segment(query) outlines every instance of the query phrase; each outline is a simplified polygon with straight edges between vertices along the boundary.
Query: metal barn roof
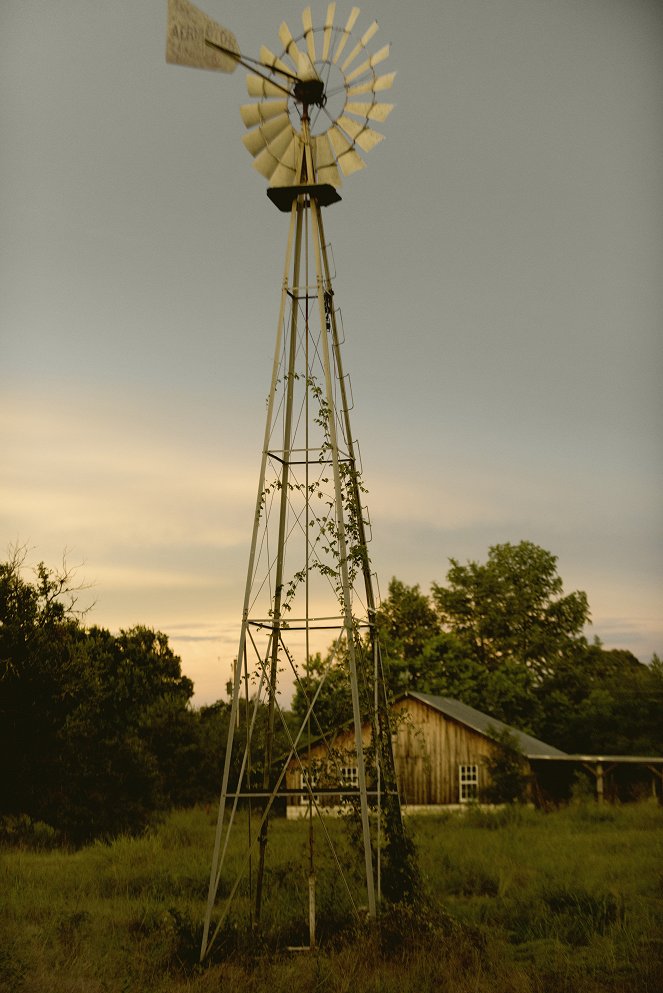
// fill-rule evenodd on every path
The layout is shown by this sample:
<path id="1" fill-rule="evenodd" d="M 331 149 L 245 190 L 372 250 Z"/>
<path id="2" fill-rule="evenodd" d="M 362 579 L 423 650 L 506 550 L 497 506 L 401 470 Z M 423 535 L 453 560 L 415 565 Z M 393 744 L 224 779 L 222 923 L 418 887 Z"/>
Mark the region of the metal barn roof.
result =
<path id="1" fill-rule="evenodd" d="M 491 732 L 505 730 L 511 733 L 517 740 L 524 756 L 528 758 L 536 758 L 549 757 L 560 758 L 565 757 L 566 753 L 542 741 L 455 699 L 411 691 L 407 691 L 401 698 L 412 698 L 420 701 L 448 717 L 482 734 L 490 736 Z"/>

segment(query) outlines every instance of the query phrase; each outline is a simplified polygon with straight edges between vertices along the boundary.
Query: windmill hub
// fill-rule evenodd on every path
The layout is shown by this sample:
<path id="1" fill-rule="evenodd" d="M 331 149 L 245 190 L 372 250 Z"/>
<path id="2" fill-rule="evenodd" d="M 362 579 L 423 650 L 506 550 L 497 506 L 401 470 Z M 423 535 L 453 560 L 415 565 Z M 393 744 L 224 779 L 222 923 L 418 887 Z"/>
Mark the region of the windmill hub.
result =
<path id="1" fill-rule="evenodd" d="M 327 99 L 326 99 L 324 83 L 319 79 L 299 79 L 294 86 L 293 94 L 295 99 L 306 107 L 314 105 L 322 108 L 326 105 Z"/>

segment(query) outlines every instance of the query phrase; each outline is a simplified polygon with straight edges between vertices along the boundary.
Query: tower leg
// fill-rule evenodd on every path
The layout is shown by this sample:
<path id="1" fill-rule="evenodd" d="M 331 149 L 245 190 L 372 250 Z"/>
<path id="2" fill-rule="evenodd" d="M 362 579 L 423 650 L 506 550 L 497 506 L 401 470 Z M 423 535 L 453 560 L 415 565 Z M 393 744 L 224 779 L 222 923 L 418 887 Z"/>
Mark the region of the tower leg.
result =
<path id="1" fill-rule="evenodd" d="M 279 314 L 269 394 L 253 526 L 246 580 L 238 653 L 233 666 L 233 684 L 231 708 L 223 769 L 217 821 L 201 947 L 201 962 L 209 952 L 211 920 L 219 886 L 222 857 L 222 841 L 227 802 L 231 761 L 234 743 L 234 736 L 238 720 L 242 673 L 242 660 L 246 657 L 248 627 L 253 579 L 258 548 L 259 531 L 263 505 L 270 440 L 274 418 L 283 335 L 283 327 L 289 293 L 289 270 L 298 219 L 298 214 L 293 204 L 286 250 Z M 232 824 L 227 824 L 228 833 Z"/>
<path id="2" fill-rule="evenodd" d="M 297 351 L 298 307 L 292 306 L 287 346 L 288 356 L 286 379 L 286 400 L 283 439 L 283 455 L 279 506 L 278 539 L 276 557 L 275 580 L 272 614 L 273 620 L 269 669 L 269 688 L 267 730 L 264 755 L 263 790 L 267 793 L 269 789 L 272 765 L 278 666 L 279 661 L 284 583 L 287 514 L 290 479 L 294 388 L 296 372 L 295 362 Z M 259 842 L 259 860 L 256 887 L 255 915 L 256 923 L 260 921 L 266 850 L 269 820 L 267 816 L 262 823 Z M 292 286 L 297 288 L 300 277 L 303 205 L 298 201 L 293 204 L 292 211 L 296 219 L 296 225 Z"/>
<path id="3" fill-rule="evenodd" d="M 316 201 L 311 200 L 311 211 L 316 268 L 317 292 L 322 332 L 321 340 L 327 402 L 329 413 L 329 436 L 334 478 L 339 563 L 342 595 L 342 604 L 347 642 L 351 687 L 359 793 L 369 916 L 376 917 L 376 904 L 370 830 L 362 724 L 355 643 L 355 625 L 352 613 L 352 596 L 348 568 L 348 549 L 345 530 L 343 489 L 341 478 L 337 432 L 329 337 L 326 328 L 327 320 L 326 289 L 322 259 L 323 245 L 320 218 L 320 208 Z"/>

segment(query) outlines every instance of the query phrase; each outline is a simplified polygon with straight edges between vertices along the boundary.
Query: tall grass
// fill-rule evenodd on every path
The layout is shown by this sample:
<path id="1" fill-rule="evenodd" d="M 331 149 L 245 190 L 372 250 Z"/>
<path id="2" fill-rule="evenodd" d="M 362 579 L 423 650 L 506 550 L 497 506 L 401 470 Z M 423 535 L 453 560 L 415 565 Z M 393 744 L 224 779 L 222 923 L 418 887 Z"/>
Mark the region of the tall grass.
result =
<path id="1" fill-rule="evenodd" d="M 657 993 L 663 992 L 663 810 L 654 803 L 617 808 L 582 805 L 546 815 L 523 808 L 415 818 L 408 822 L 418 847 L 426 898 L 422 912 L 387 914 L 378 933 L 360 925 L 339 936 L 339 928 L 348 913 L 333 864 L 319 851 L 322 949 L 310 954 L 287 952 L 304 937 L 306 878 L 297 866 L 308 841 L 304 823 L 274 821 L 271 831 L 270 896 L 264 911 L 264 931 L 271 939 L 262 946 L 251 938 L 237 912 L 228 920 L 216 963 L 202 969 L 196 965 L 208 878 L 213 832 L 212 817 L 201 809 L 173 813 L 160 828 L 139 839 L 120 838 L 111 845 L 97 844 L 76 852 L 6 848 L 0 855 L 0 990 L 15 993 L 206 993 L 222 989 L 276 993 L 312 991 L 478 993 Z"/>

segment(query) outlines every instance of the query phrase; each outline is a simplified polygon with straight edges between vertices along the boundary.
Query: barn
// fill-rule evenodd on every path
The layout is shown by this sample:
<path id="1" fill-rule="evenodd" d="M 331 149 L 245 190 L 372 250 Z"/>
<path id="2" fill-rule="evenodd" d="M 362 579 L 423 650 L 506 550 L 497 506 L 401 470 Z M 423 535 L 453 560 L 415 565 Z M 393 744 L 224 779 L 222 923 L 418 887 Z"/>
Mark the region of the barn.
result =
<path id="1" fill-rule="evenodd" d="M 515 738 L 529 785 L 530 798 L 536 802 L 568 800 L 573 779 L 583 769 L 593 781 L 597 799 L 617 798 L 619 786 L 646 780 L 646 789 L 655 796 L 660 794 L 663 781 L 663 759 L 659 757 L 624 756 L 570 755 L 455 699 L 416 692 L 406 692 L 392 702 L 392 739 L 399 795 L 407 813 L 459 807 L 481 800 L 489 783 L 488 761 L 495 753 L 494 735 L 507 730 Z M 334 785 L 350 790 L 358 784 L 353 727 L 345 726 L 326 738 L 311 742 L 304 768 L 299 760 L 291 760 L 286 772 L 286 787 L 293 792 L 288 799 L 288 816 L 297 817 L 308 802 L 301 792 L 308 780 L 320 789 L 319 803 L 330 806 L 338 805 L 339 797 L 333 794 Z M 371 735 L 368 723 L 362 729 L 364 743 L 369 744 Z"/>
<path id="2" fill-rule="evenodd" d="M 564 755 L 560 750 L 454 699 L 409 691 L 393 703 L 395 731 L 393 743 L 399 793 L 403 804 L 410 808 L 447 806 L 479 801 L 489 784 L 487 762 L 495 752 L 494 735 L 505 730 L 513 735 L 526 762 L 536 757 Z"/>

